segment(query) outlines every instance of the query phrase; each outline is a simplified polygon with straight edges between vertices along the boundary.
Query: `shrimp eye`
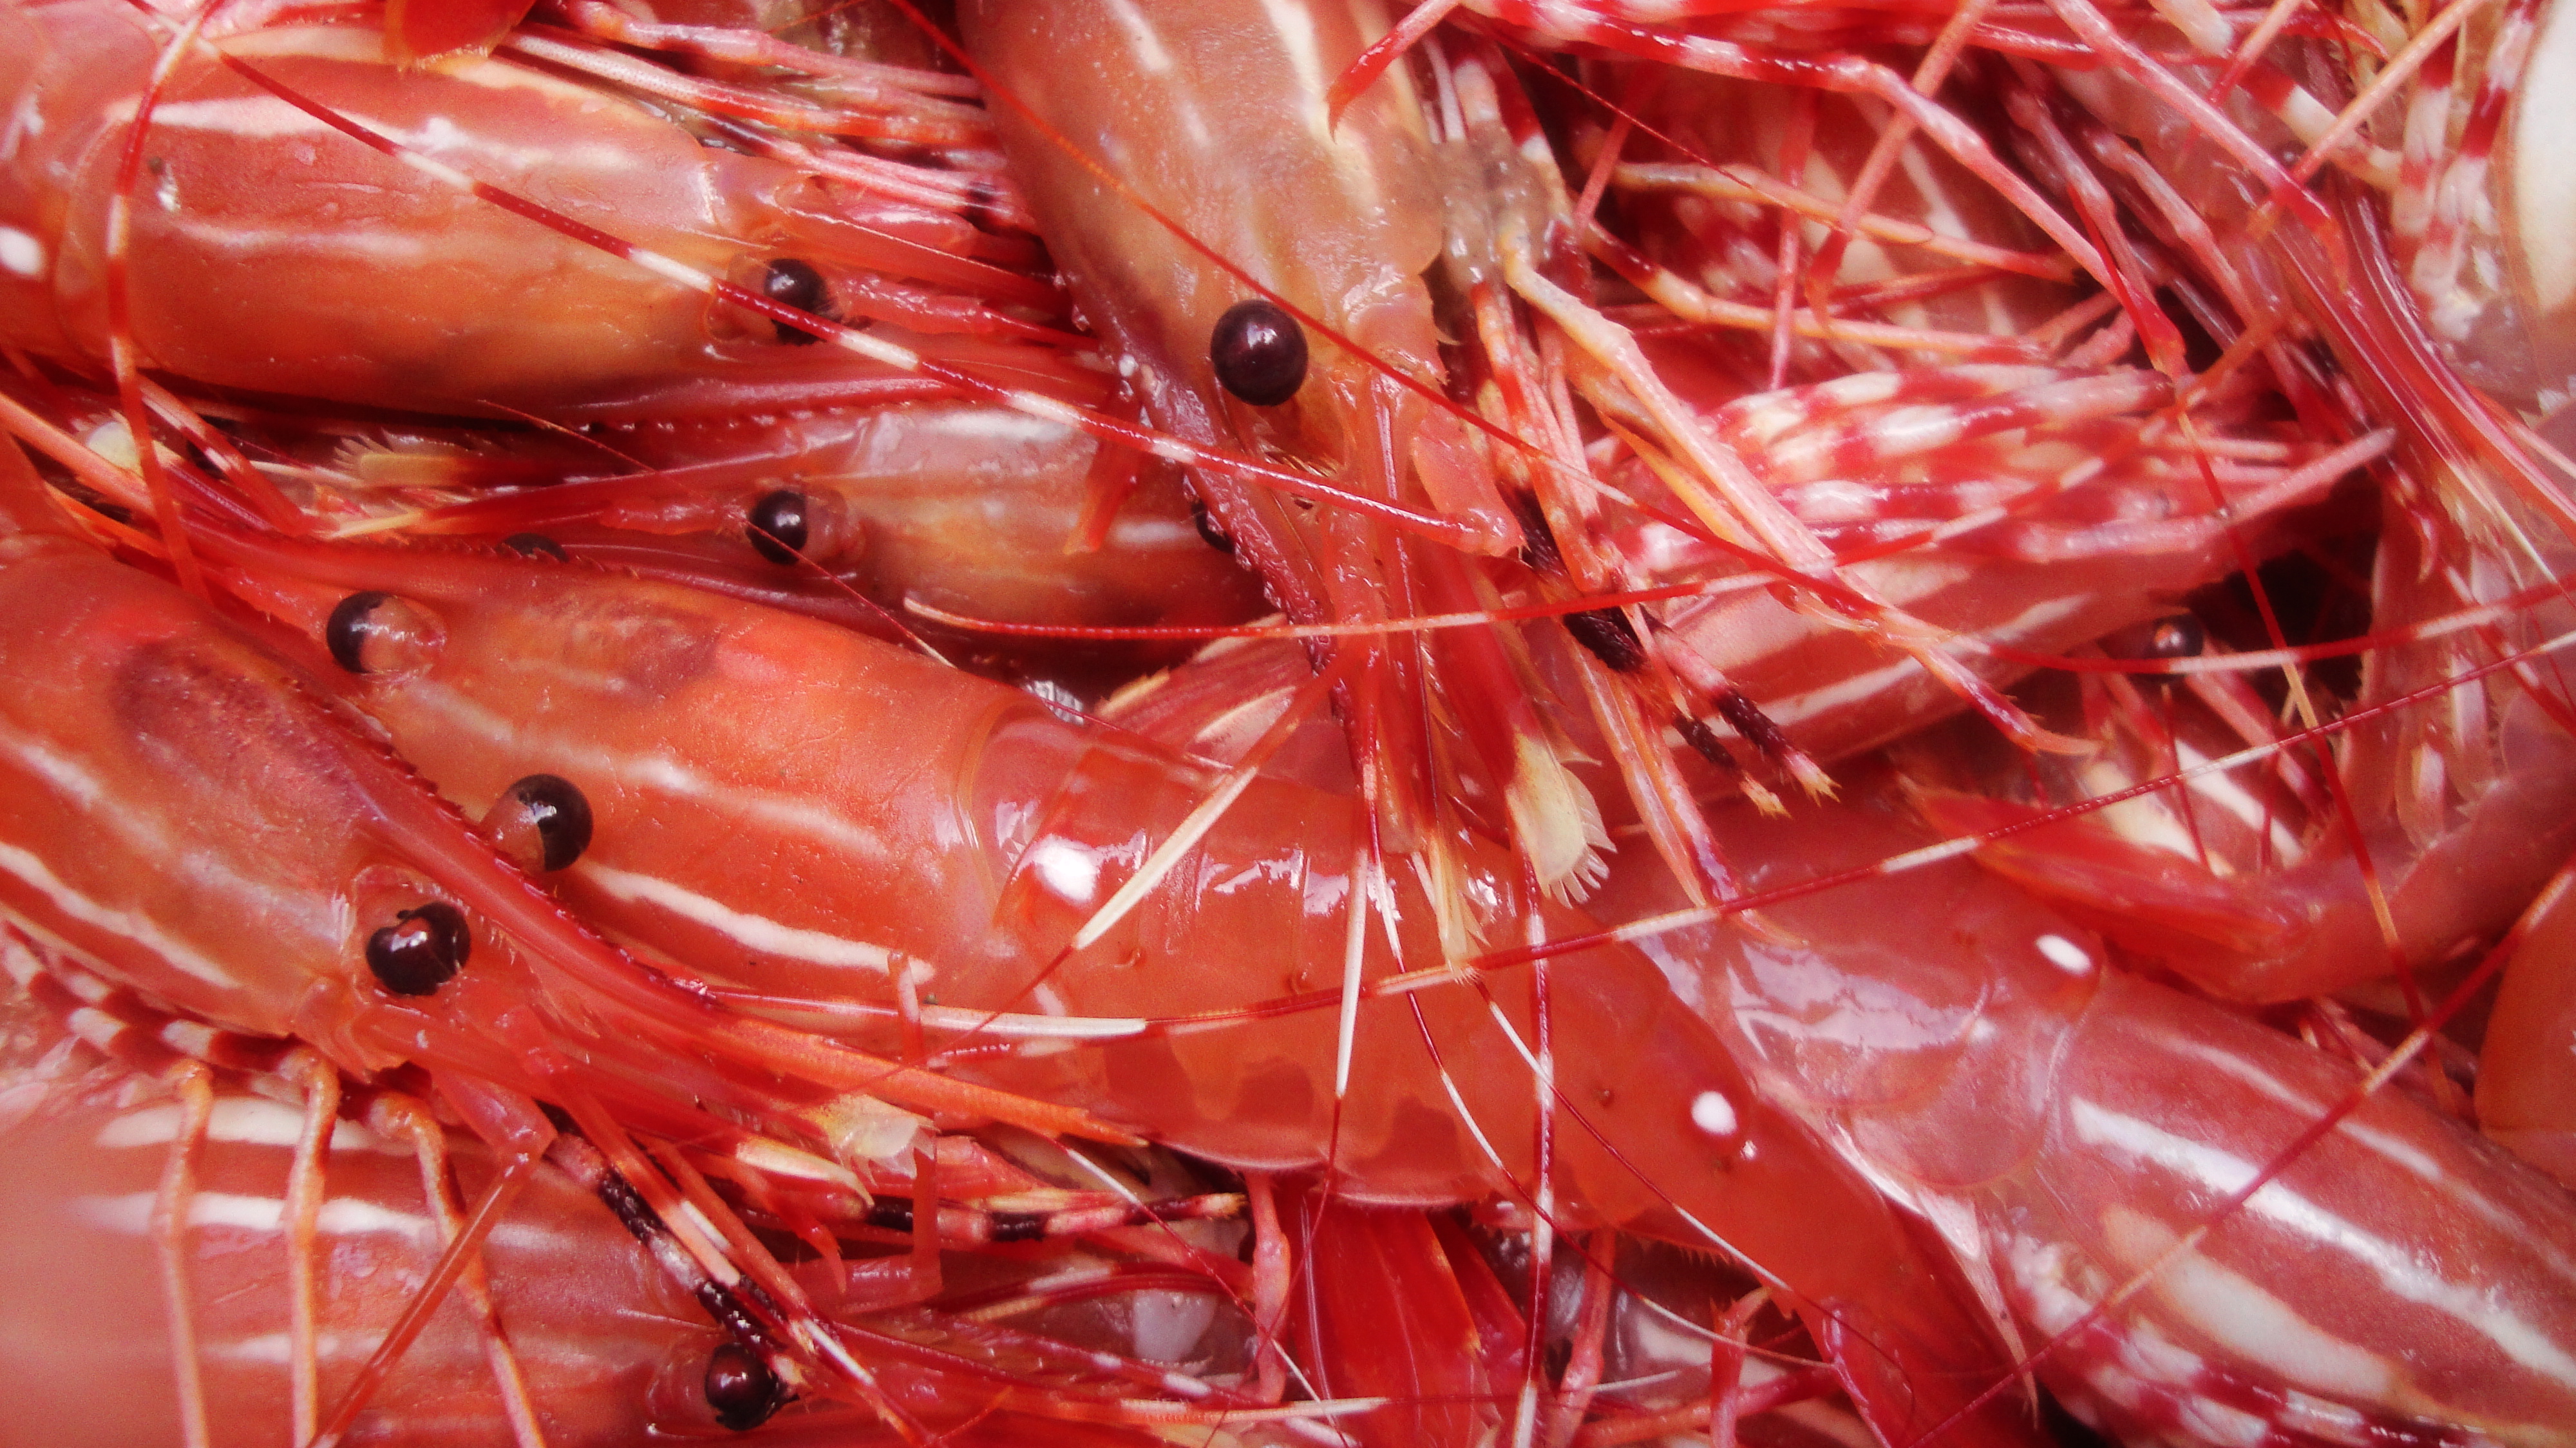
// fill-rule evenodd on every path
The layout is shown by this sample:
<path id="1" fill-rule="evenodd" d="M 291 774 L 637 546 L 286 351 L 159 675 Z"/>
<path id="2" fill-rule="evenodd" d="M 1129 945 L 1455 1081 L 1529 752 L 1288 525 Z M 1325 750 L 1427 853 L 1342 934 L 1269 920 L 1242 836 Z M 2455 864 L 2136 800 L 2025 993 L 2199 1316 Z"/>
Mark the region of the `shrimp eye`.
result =
<path id="1" fill-rule="evenodd" d="M 442 636 L 436 621 L 416 604 L 382 591 L 370 590 L 349 595 L 334 608 L 324 627 L 324 641 L 332 657 L 342 668 L 353 674 L 382 674 L 423 667 L 431 662 Z"/>
<path id="2" fill-rule="evenodd" d="M 2143 653 L 2145 657 L 2161 659 L 2196 657 L 2206 648 L 2206 626 L 2194 615 L 2185 613 L 2158 620 L 2153 624 Z"/>
<path id="3" fill-rule="evenodd" d="M 569 562 L 569 555 L 559 542 L 543 534 L 535 532 L 523 532 L 504 538 L 499 546 L 522 557 L 531 558 L 544 556 L 559 562 Z"/>
<path id="4" fill-rule="evenodd" d="M 778 258 L 769 262 L 762 280 L 762 290 L 769 299 L 823 318 L 837 320 L 828 285 L 819 271 L 809 263 L 795 258 Z M 798 346 L 813 344 L 821 339 L 810 333 L 773 319 L 773 327 L 780 343 Z"/>
<path id="5" fill-rule="evenodd" d="M 783 566 L 792 566 L 809 545 L 811 516 L 807 497 L 792 489 L 778 489 L 761 496 L 749 509 L 747 534 L 750 542 L 763 557 Z"/>
<path id="6" fill-rule="evenodd" d="M 1211 361 L 1217 381 L 1236 397 L 1255 406 L 1276 406 L 1290 400 L 1302 386 L 1308 366 L 1308 344 L 1298 323 L 1276 304 L 1259 297 L 1238 303 L 1223 313 L 1212 332 Z"/>
<path id="7" fill-rule="evenodd" d="M 373 932 L 364 951 L 369 968 L 388 992 L 402 996 L 429 996 L 463 967 L 470 952 L 471 936 L 461 910 L 441 900 L 398 912 L 394 924 Z"/>
<path id="8" fill-rule="evenodd" d="M 2100 641 L 2104 652 L 2115 659 L 2160 660 L 2196 657 L 2205 651 L 2207 644 L 2206 628 L 2194 614 L 2181 613 L 2120 629 Z M 2145 673 L 2131 676 L 2142 687 L 2157 688 L 2172 685 L 2181 676 L 2173 674 Z"/>
<path id="9" fill-rule="evenodd" d="M 345 670 L 352 673 L 365 673 L 364 647 L 369 631 L 369 617 L 379 605 L 389 602 L 390 594 L 371 590 L 352 594 L 341 601 L 330 615 L 325 628 L 325 642 L 334 659 Z"/>
<path id="10" fill-rule="evenodd" d="M 582 856 L 593 837 L 593 814 L 584 794 L 569 781 L 553 774 L 537 773 L 521 778 L 504 791 L 485 821 L 487 831 L 505 848 L 549 873 L 567 868 Z"/>
<path id="11" fill-rule="evenodd" d="M 705 1377 L 705 1394 L 720 1426 L 735 1431 L 747 1431 L 764 1423 L 783 1402 L 785 1397 L 778 1379 L 757 1354 L 734 1341 L 718 1345 L 710 1355 Z"/>

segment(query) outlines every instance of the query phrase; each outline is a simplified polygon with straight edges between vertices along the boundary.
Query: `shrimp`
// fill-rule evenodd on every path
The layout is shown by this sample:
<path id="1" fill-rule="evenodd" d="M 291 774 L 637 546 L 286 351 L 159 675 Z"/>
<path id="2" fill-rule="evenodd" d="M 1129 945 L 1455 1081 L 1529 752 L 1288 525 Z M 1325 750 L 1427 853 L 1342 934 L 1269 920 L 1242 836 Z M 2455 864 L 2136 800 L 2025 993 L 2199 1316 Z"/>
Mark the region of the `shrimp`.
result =
<path id="1" fill-rule="evenodd" d="M 1798 1101 L 1846 1152 L 1944 1229 L 1963 1261 L 1992 1270 L 1990 1301 L 2046 1346 L 2035 1367 L 2078 1414 L 2127 1439 L 2448 1433 L 2456 1423 L 2503 1440 L 2559 1441 L 2570 1414 L 2565 1328 L 2567 1203 L 2536 1177 L 2431 1112 L 2370 1095 L 2323 1057 L 2193 1000 L 2110 970 L 2099 937 L 1924 848 L 1884 800 L 1881 813 L 1722 828 L 1739 857 L 1797 861 L 1746 892 L 1772 934 L 1664 933 L 1649 947 L 1781 1099 Z M 2282 315 L 2294 295 L 2401 434 L 2373 578 L 2371 650 L 2329 785 L 2279 764 L 2293 799 L 2346 841 L 2279 849 L 2254 790 L 2230 783 L 2231 798 L 2154 786 L 2178 756 L 2076 790 L 2168 810 L 2150 822 L 1917 791 L 1927 815 L 2001 874 L 2081 906 L 2130 948 L 2219 995 L 2280 1000 L 2368 978 L 2493 935 L 2566 858 L 2570 738 L 2554 677 L 2533 656 L 2564 639 L 2565 477 L 2512 418 L 2456 380 L 2415 305 L 2446 325 L 2419 251 L 2409 298 L 2369 211 L 2352 204 L 2279 224 L 2275 253 L 2234 236 L 2216 277 L 2249 322 Z M 2112 124 L 2065 120 L 2076 142 L 2059 153 L 2061 189 L 2146 174 L 2123 131 L 2166 155 L 2229 123 L 2185 122 L 2157 65 L 2134 56 L 2069 88 Z M 2213 675 L 2195 700 L 2274 763 L 2266 710 Z M 1798 878 L 1839 860 L 1874 892 L 1871 912 L 1807 905 Z M 1948 919 L 1954 946 L 1984 963 L 1953 974 L 1878 922 Z M 2493 117 L 2518 57 L 2508 15 L 2473 112 Z M 2158 243 L 2185 246 L 2201 220 L 2155 203 L 2139 213 Z M 1992 1046 L 2013 1064 L 1961 1071 L 1954 1098 L 1933 1059 Z M 2218 1112 L 2193 1099 L 2211 1070 L 2257 1090 Z M 2478 1326 L 2376 1336 L 2388 1324 L 2429 1309 Z M 1981 1151 L 1935 1122 L 1948 1109 L 1978 1113 Z M 2250 211 L 2221 189 L 2210 216 L 2222 236 Z M 2201 629 L 2186 615 L 2161 660 L 2197 652 Z M 2549 1032 L 2547 1006 L 2505 1028 L 2528 1043 Z M 2245 1293 L 2262 1293 L 2268 1328 L 2248 1336 Z M 1921 1052 L 1845 1045 L 1911 1034 Z M 2244 816 L 2201 833 L 2191 811 Z M 2265 663 L 2303 661 L 2275 637 Z M 2484 156 L 2452 161 L 2475 184 Z M 2186 747 L 2169 712 L 2163 747 Z M 2452 309 L 2452 343 L 2474 334 Z M 2277 1293 L 2298 1280 L 2305 1310 Z M 2233 850 L 2211 868 L 2213 835 Z"/>
<path id="2" fill-rule="evenodd" d="M 1259 587 L 1214 546 L 1174 477 L 1140 468 L 1106 508 L 1100 476 L 1118 457 L 1074 428 L 985 405 L 931 402 L 897 408 L 831 409 L 771 420 L 730 440 L 726 457 L 707 456 L 707 428 L 639 429 L 606 458 L 595 443 L 507 437 L 455 427 L 338 423 L 311 430 L 262 429 L 254 466 L 297 497 L 297 517 L 318 535 L 471 539 L 602 563 L 802 612 L 892 639 L 917 641 L 986 671 L 1085 678 L 1081 653 L 1058 645 L 1049 657 L 1006 638 L 946 630 L 923 611 L 1075 627 L 1232 625 L 1259 614 Z M 127 450 L 114 399 L 64 387 L 57 421 L 65 432 Z M 1122 660 L 1168 661 L 1170 644 L 1101 642 L 1088 650 L 1093 670 Z"/>
<path id="3" fill-rule="evenodd" d="M 1904 856 L 1926 841 L 1900 800 L 1881 799 L 1779 822 L 1736 812 L 1720 828 L 1747 861 L 1769 936 L 1715 924 L 1663 932 L 1642 943 L 1772 1095 L 1814 1121 L 1844 1154 L 1933 1223 L 2027 1343 L 2051 1342 L 2034 1368 L 2077 1415 L 2128 1442 L 2443 1440 L 2464 1431 L 2495 1442 L 2561 1442 L 2576 1408 L 2576 1217 L 2563 1190 L 2442 1115 L 2387 1092 L 2373 1096 L 2277 1173 L 2264 1168 L 2352 1089 L 2357 1073 L 2319 1052 L 2213 1005 L 2112 969 L 2101 937 L 1961 860 L 1872 879 L 1874 909 L 1853 912 L 1831 891 L 1800 899 L 1803 884 Z M 1678 903 L 1671 887 L 1638 870 L 1613 877 L 1623 913 L 1650 914 Z M 2199 1233 L 2211 1206 L 2251 1187 L 2243 1207 Z M 1917 940 L 1916 920 L 1949 921 L 1936 952 Z"/>
<path id="4" fill-rule="evenodd" d="M 794 346 L 761 318 L 714 308 L 693 288 L 645 279 L 599 249 L 528 229 L 525 221 L 334 135 L 320 121 L 190 47 L 179 53 L 151 123 L 150 179 L 120 254 L 110 243 L 122 141 L 161 45 L 146 13 L 119 4 L 45 3 L 10 8 L 14 157 L 0 219 L 16 240 L 0 303 L 10 344 L 46 356 L 106 361 L 114 288 L 124 287 L 133 347 L 154 369 L 199 383 L 273 395 L 491 418 L 550 408 L 607 417 L 714 415 L 835 399 L 858 401 L 891 380 L 902 397 L 924 389 L 838 349 Z M 594 46 L 531 35 L 508 56 L 419 71 L 387 66 L 373 28 L 263 25 L 218 42 L 278 85 L 395 128 L 443 167 L 462 167 L 571 213 L 607 219 L 672 262 L 918 335 L 925 350 L 1079 397 L 1096 397 L 1042 324 L 1048 289 L 1004 264 L 1028 258 L 1028 242 L 979 232 L 934 186 L 854 165 L 829 175 L 779 157 L 717 147 L 639 104 L 557 75 L 611 60 Z M 895 135 L 966 161 L 991 140 L 983 115 L 925 75 L 874 108 L 774 105 L 807 124 Z M 460 295 L 519 299 L 463 327 L 445 300 Z M 295 286 L 244 290 L 224 278 L 285 268 Z M 917 303 L 924 282 L 967 291 L 947 312 Z M 281 209 L 324 227 L 275 225 Z M 989 180 L 991 215 L 1011 205 Z"/>
<path id="5" fill-rule="evenodd" d="M 1538 578 L 1476 584 L 1558 600 L 1691 578 L 1715 597 L 1669 610 L 1576 610 L 1569 618 L 1599 668 L 1541 638 L 1494 657 L 1454 630 L 1417 645 L 1349 640 L 1348 629 L 1396 612 L 1468 607 L 1454 557 L 1392 538 L 1365 543 L 1333 514 L 1300 515 L 1224 476 L 1192 481 L 1294 622 L 1342 624 L 1344 647 L 1395 653 L 1375 674 L 1389 697 L 1343 694 L 1396 845 L 1428 832 L 1427 775 L 1481 776 L 1546 885 L 1576 894 L 1599 863 L 1604 809 L 1566 763 L 1607 748 L 1659 852 L 1703 891 L 1723 882 L 1662 731 L 1667 719 L 1718 769 L 1737 769 L 1729 739 L 1815 793 L 1831 787 L 1816 763 L 1880 743 L 1948 709 L 1973 707 L 2027 744 L 2048 744 L 1995 688 L 2028 670 L 1995 644 L 2056 649 L 2156 615 L 2164 600 L 2241 562 L 2220 520 L 2237 508 L 2258 522 L 2235 535 L 2237 549 L 2267 544 L 2259 523 L 2315 498 L 2370 452 L 2298 448 L 2264 482 L 2213 502 L 2183 470 L 2166 379 L 2121 368 L 1898 370 L 1893 357 L 1787 397 L 1698 401 L 1712 379 L 1676 352 L 1655 351 L 1566 282 L 1582 249 L 1687 318 L 1723 311 L 1717 298 L 1581 215 L 1553 167 L 1530 162 L 1540 136 L 1499 62 L 1474 50 L 1428 62 L 1441 101 L 1423 105 L 1402 71 L 1332 113 L 1321 81 L 1382 27 L 1377 19 L 1207 25 L 1081 6 L 965 12 L 966 47 L 996 92 L 1002 141 L 1086 313 L 1142 379 L 1146 412 L 1183 440 L 1267 445 L 1467 518 L 1511 510 Z M 1313 380 L 1276 400 L 1235 385 L 1231 330 L 1269 304 Z M 1980 236 L 1943 238 L 1918 224 L 1873 218 L 1880 231 L 2048 276 L 2065 275 L 1987 202 Z M 1978 332 L 1857 324 L 1846 349 L 1972 346 L 1989 356 L 2056 362 L 2055 349 Z M 1889 484 L 1931 493 L 1958 478 L 1946 523 L 1907 537 L 1866 476 L 1832 473 L 1871 452 Z M 1952 281 L 2000 334 L 2040 325 L 2049 288 Z M 1568 413 L 1580 399 L 1636 458 L 1614 481 L 1576 453 Z M 1843 561 L 1826 510 L 1857 495 L 1887 557 Z M 2121 511 L 2174 515 L 2160 538 L 2063 540 Z M 1443 229 L 1376 199 L 1435 186 L 1452 199 Z M 1282 97 L 1190 77 L 1293 77 Z M 1411 722 L 1426 711 L 1468 721 L 1457 746 Z M 1983 441 L 2032 429 L 2016 474 Z M 1407 689 L 1470 691 L 1475 703 L 1392 704 Z M 1720 104 L 1733 93 L 1676 82 L 1672 107 Z M 2067 566 L 2086 545 L 2123 564 L 2096 574 Z M 1431 405 L 1433 388 L 1478 399 L 1451 418 Z M 1993 159 L 1954 124 L 1942 133 L 1991 172 Z M 1924 184 L 1937 194 L 1974 185 L 1956 166 Z M 2215 433 L 2233 433 L 2252 408 L 2197 419 Z M 1486 455 L 1462 459 L 1442 442 L 1456 427 Z M 1527 651 L 1552 685 L 1533 688 L 1511 652 Z M 1070 47 L 1091 58 L 1078 72 L 1045 61 Z M 1510 322 L 1515 305 L 1542 324 L 1526 338 Z"/>

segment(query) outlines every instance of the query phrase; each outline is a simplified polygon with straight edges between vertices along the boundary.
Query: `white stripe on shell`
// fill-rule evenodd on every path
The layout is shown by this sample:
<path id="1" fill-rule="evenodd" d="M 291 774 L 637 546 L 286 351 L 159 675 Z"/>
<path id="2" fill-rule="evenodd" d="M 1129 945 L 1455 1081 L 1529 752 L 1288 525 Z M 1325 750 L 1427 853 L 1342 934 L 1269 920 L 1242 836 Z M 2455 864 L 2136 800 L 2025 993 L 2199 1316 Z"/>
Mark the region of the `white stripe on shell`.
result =
<path id="1" fill-rule="evenodd" d="M 47 898 L 63 915 L 137 943 L 184 974 L 219 988 L 238 989 L 242 983 L 215 961 L 167 932 L 146 914 L 105 906 L 61 881 L 38 856 L 14 845 L 0 843 L 0 869 L 18 878 Z"/>
<path id="2" fill-rule="evenodd" d="M 2420 1253 L 2371 1232 L 2275 1179 L 2254 1193 L 2241 1209 L 2345 1258 L 2369 1273 L 2389 1296 L 2438 1311 L 2489 1341 L 2502 1355 L 2553 1381 L 2576 1389 L 2576 1362 L 2542 1325 L 2526 1320 L 2482 1283 L 2457 1280 L 2429 1269 Z M 2222 1197 L 2238 1192 L 2257 1175 L 2257 1164 L 2218 1148 L 2186 1139 L 2139 1118 L 2113 1112 L 2091 1101 L 2078 1101 L 2069 1110 L 2078 1139 L 2089 1145 L 2173 1172 Z M 2279 1364 L 2284 1379 L 2299 1380 L 2296 1363 Z"/>

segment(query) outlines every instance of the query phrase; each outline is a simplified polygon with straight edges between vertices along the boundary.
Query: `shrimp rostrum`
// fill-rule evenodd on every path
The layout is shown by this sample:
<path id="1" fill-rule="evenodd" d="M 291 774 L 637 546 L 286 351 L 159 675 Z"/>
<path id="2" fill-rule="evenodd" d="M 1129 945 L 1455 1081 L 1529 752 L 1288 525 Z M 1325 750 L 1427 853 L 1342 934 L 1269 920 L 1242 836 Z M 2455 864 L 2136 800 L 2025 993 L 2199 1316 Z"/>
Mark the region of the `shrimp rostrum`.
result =
<path id="1" fill-rule="evenodd" d="M 2175 36 L 2218 58 L 2247 17 L 2051 6 L 1630 15 L 1627 7 L 975 4 L 892 59 L 817 21 L 810 50 L 691 7 L 562 3 L 432 66 L 394 64 L 375 12 L 13 6 L 16 115 L 0 212 L 11 447 L 0 461 L 0 890 L 24 987 L 88 1044 L 171 1092 L 167 1164 L 141 1212 L 183 1365 L 198 1320 L 189 1198 L 237 1139 L 244 1083 L 303 1104 L 284 1196 L 283 1402 L 302 1441 L 414 1381 L 323 1347 L 316 1269 L 332 1116 L 491 1165 L 476 1199 L 431 1185 L 427 1347 L 536 1383 L 554 1359 L 507 1365 L 532 1271 L 492 1243 L 514 1201 L 653 1265 L 573 1310 L 676 1292 L 704 1314 L 626 1343 L 728 1367 L 770 1433 L 1393 1434 L 1370 1402 L 1291 1404 L 1326 1380 L 1408 1391 L 1421 1437 L 1568 1441 L 1603 1370 L 1604 1288 L 1561 1366 L 1539 1351 L 1559 1262 L 1625 1233 L 1726 1255 L 1753 1293 L 1716 1317 L 1706 1425 L 1732 1433 L 1753 1313 L 1775 1300 L 1879 1440 L 2035 1441 L 2032 1385 L 2140 1443 L 2567 1442 L 2576 1411 L 2569 1199 L 2439 1111 L 2271 1026 L 2131 974 L 2143 962 L 2238 999 L 2327 989 L 2278 958 L 2427 961 L 2507 922 L 2551 866 L 2436 916 L 2267 853 L 2274 804 L 2419 845 L 2450 827 L 2547 855 L 2551 788 L 2508 790 L 2482 750 L 2566 742 L 2535 662 L 2472 663 L 2445 639 L 2531 654 L 2565 550 L 2510 547 L 2551 515 L 2542 448 L 2440 350 L 2490 333 L 2438 306 L 2440 225 L 2408 224 L 2417 299 L 2382 288 L 2370 209 L 2295 186 L 2262 233 L 2268 126 L 2314 140 L 2334 78 L 2248 57 L 2237 112 L 2174 98 Z M 1078 1219 L 1241 1298 L 1227 1381 L 1188 1381 L 1142 1358 L 842 1311 L 844 1244 L 946 1235 L 950 1200 L 1037 1190 L 1000 1144 L 1064 1165 L 1143 1139 L 1245 1173 L 1244 1192 Z M 2327 529 L 2376 533 L 2374 654 L 2346 729 L 2295 674 L 2275 701 L 2183 609 Z M 1057 512 L 1007 525 L 1008 589 L 949 591 L 934 548 L 896 546 L 872 448 L 1000 448 L 1040 429 Z M 1246 573 L 1283 616 L 1086 716 L 1098 663 L 1025 691 L 929 653 L 1104 578 L 1122 601 L 1012 625 L 1024 655 L 1250 613 Z M 1443 1284 L 1380 1318 L 1328 1241 Z M 2274 887 L 2343 911 L 2288 943 L 2242 922 Z M 1454 1204 L 1516 1229 L 1527 1280 L 1500 1288 Z M 1249 1266 L 1178 1222 L 1247 1204 Z M 2228 794 L 2184 768 L 2238 747 L 2262 779 Z M 180 1366 L 183 1432 L 213 1439 L 206 1379 Z M 1408 1339 L 1387 1372 L 1323 1328 Z M 2137 823 L 2223 799 L 2242 827 Z M 2158 695 L 2119 673 L 2195 672 Z"/>

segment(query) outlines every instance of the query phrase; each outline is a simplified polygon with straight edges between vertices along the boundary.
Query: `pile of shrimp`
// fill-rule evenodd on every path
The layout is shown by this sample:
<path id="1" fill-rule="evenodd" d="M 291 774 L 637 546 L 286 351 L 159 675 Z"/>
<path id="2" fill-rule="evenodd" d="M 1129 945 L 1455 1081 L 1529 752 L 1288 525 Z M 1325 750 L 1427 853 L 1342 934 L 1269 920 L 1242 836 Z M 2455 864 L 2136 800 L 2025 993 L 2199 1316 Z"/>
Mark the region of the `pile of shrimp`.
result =
<path id="1" fill-rule="evenodd" d="M 0 0 L 0 1223 L 20 1263 L 0 1297 L 1 1442 L 243 1444 L 973 1443 L 2019 1445 L 2576 1445 L 2576 690 L 2576 192 L 2552 167 L 2576 30 L 2548 0 L 1951 0 L 1429 0 L 859 0 Z"/>

